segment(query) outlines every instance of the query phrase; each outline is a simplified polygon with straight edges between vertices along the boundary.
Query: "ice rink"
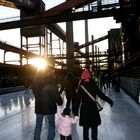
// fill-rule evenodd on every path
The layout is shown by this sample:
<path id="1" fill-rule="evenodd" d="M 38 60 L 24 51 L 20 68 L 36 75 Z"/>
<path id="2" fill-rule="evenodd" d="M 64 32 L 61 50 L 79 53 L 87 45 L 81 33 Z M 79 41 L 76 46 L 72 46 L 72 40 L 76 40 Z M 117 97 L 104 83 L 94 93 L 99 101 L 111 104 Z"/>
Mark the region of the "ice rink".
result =
<path id="1" fill-rule="evenodd" d="M 114 92 L 112 89 L 108 89 L 105 93 L 107 95 L 114 101 L 114 106 L 111 108 L 106 102 L 102 101 L 100 102 L 103 104 L 104 108 L 100 113 L 101 115 L 102 123 L 98 128 L 98 140 L 140 140 L 140 105 L 136 103 L 122 90 L 118 93 Z M 33 140 L 34 131 L 35 125 L 34 102 L 34 98 L 31 89 L 29 93 L 25 93 L 25 91 L 14 92 L 8 94 L 0 95 L 0 140 Z M 78 124 L 74 125 L 73 124 L 72 134 L 73 140 L 82 140 L 82 129 Z M 47 130 L 47 129 L 44 124 L 42 128 L 41 140 L 46 140 Z M 56 133 L 55 140 L 59 140 L 59 135 L 56 130 Z M 58 122 L 57 118 L 56 117 L 56 126 Z"/>

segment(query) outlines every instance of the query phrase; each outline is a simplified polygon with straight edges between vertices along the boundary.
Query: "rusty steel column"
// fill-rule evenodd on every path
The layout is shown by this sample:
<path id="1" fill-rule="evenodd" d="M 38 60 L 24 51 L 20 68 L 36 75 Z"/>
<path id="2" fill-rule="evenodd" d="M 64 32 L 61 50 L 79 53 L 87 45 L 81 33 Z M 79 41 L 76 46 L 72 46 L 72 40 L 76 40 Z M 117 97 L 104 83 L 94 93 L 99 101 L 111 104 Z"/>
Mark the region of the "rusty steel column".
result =
<path id="1" fill-rule="evenodd" d="M 95 63 L 93 62 L 95 62 L 94 58 L 95 60 L 94 53 L 94 42 L 92 45 L 92 56 L 93 54 L 92 60 L 93 64 L 92 65 L 92 70 L 96 69 L 95 68 Z M 94 40 L 94 36 L 92 34 L 91 39 L 93 43 Z"/>
<path id="2" fill-rule="evenodd" d="M 67 67 L 67 72 L 72 72 L 73 74 L 74 70 L 74 48 L 73 33 L 73 22 L 66 22 L 66 49 L 67 61 L 66 59 L 67 63 L 66 61 Z M 70 0 L 65 0 L 68 1 Z"/>
<path id="3" fill-rule="evenodd" d="M 21 34 L 20 38 L 21 38 L 20 44 L 21 48 L 20 53 L 20 66 L 23 66 L 23 57 L 22 52 L 23 48 L 22 43 L 23 45 L 23 38 Z"/>
<path id="4" fill-rule="evenodd" d="M 67 62 L 67 71 L 70 72 L 74 72 L 74 50 L 73 35 L 73 23 L 71 22 L 67 22 L 66 25 L 66 35 L 67 39 L 66 44 L 67 42 L 66 48 Z"/>
<path id="5" fill-rule="evenodd" d="M 89 42 L 89 38 L 88 25 L 88 19 L 85 19 L 85 43 Z M 88 45 L 85 49 L 85 52 L 88 56 L 89 54 L 89 47 Z M 86 67 L 89 68 L 90 68 L 90 64 L 86 64 Z M 90 12 L 90 5 L 88 3 L 88 9 Z M 87 63 L 89 60 L 89 58 L 86 58 Z"/>
<path id="6" fill-rule="evenodd" d="M 85 20 L 85 43 L 89 42 L 88 29 L 88 20 Z M 86 56 L 87 55 L 89 55 L 89 47 L 88 45 L 85 49 Z M 89 68 L 90 67 L 89 64 L 86 64 L 86 67 Z M 87 63 L 89 60 L 89 58 L 86 58 Z"/>

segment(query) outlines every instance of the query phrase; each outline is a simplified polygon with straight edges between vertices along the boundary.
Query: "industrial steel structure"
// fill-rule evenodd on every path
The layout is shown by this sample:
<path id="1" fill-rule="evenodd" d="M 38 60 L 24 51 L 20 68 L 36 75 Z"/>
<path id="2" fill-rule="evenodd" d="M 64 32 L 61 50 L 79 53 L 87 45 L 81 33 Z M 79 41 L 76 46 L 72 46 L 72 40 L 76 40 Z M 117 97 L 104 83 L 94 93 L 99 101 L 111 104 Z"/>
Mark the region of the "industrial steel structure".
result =
<path id="1" fill-rule="evenodd" d="M 139 63 L 140 55 L 140 15 L 138 11 L 139 5 L 138 0 L 69 0 L 58 5 L 48 10 L 45 10 L 45 3 L 41 0 L 0 0 L 0 5 L 20 9 L 20 16 L 15 21 L 12 17 L 9 22 L 4 19 L 2 23 L 0 19 L 0 30 L 12 29 L 16 28 L 20 28 L 21 40 L 21 48 L 17 48 L 6 43 L 2 41 L 0 43 L 0 49 L 4 50 L 5 55 L 7 51 L 18 53 L 20 56 L 20 60 L 18 60 L 20 66 L 23 66 L 23 59 L 26 59 L 28 65 L 28 59 L 37 55 L 42 56 L 46 58 L 52 59 L 56 67 L 60 66 L 62 70 L 75 71 L 79 69 L 84 65 L 87 66 L 91 66 L 94 70 L 99 72 L 104 71 L 108 72 L 112 74 L 118 73 L 122 76 L 122 80 L 126 80 L 126 77 L 133 78 L 133 80 L 140 78 L 140 67 Z M 91 38 L 91 41 L 87 41 L 85 44 L 81 45 L 77 42 L 73 41 L 73 35 L 72 21 L 89 19 L 105 17 L 109 17 L 113 16 L 117 23 L 121 23 L 121 29 L 111 29 L 106 36 L 101 37 L 95 40 L 93 35 Z M 109 46 L 107 52 L 100 52 L 100 49 L 96 45 L 96 43 L 101 41 L 108 38 Z M 53 54 L 54 49 L 57 49 L 53 45 L 53 41 L 57 41 L 59 45 L 58 46 L 59 54 Z M 56 23 L 66 22 L 66 32 Z M 30 43 L 29 39 L 34 37 L 38 38 L 38 42 L 35 44 Z M 133 94 L 134 98 L 138 98 L 140 89 L 137 89 L 136 93 Z M 53 40 L 52 33 L 54 33 L 58 38 L 57 40 Z M 84 53 L 80 50 L 86 47 L 86 51 Z M 92 52 L 88 52 L 89 48 L 91 48 Z M 6 67 L 6 62 L 4 58 L 4 63 Z M 66 52 L 63 52 L 65 48 Z M 73 68 L 71 67 L 76 66 Z"/>

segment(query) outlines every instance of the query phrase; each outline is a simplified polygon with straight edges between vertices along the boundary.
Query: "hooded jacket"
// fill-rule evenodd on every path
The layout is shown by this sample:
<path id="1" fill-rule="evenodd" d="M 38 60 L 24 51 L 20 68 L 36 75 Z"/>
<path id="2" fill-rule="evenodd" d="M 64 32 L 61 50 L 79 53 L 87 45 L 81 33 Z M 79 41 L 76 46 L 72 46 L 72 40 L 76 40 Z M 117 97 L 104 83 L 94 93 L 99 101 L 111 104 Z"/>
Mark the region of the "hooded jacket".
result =
<path id="1" fill-rule="evenodd" d="M 64 136 L 68 136 L 71 135 L 72 128 L 72 124 L 73 124 L 77 123 L 79 119 L 78 116 L 75 116 L 74 118 L 68 115 L 62 115 L 61 107 L 59 105 L 57 108 L 57 114 L 59 119 L 58 128 L 58 133 Z"/>

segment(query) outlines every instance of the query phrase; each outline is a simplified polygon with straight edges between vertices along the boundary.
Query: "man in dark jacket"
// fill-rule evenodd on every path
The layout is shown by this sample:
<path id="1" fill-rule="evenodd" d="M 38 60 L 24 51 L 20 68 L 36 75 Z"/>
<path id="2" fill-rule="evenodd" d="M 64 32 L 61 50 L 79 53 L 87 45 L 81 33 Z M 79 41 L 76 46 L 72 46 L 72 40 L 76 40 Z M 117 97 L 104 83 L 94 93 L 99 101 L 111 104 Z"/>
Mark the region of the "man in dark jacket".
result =
<path id="1" fill-rule="evenodd" d="M 49 66 L 46 71 L 40 71 L 37 76 L 35 82 L 34 80 L 33 88 L 33 92 L 35 99 L 35 105 L 36 121 L 36 125 L 34 135 L 34 140 L 40 140 L 41 130 L 44 116 L 47 123 L 47 120 L 49 125 L 48 128 L 48 134 L 47 139 L 49 140 L 53 140 L 55 136 L 55 114 L 57 110 L 57 104 L 60 105 L 62 104 L 62 101 L 60 96 L 58 92 L 57 86 L 57 82 L 54 73 L 54 67 L 50 66 Z"/>
<path id="2" fill-rule="evenodd" d="M 64 90 L 66 95 L 66 101 L 67 99 L 66 104 L 66 108 L 70 108 L 70 104 L 72 103 L 72 113 L 74 110 L 74 103 L 76 91 L 74 77 L 72 73 L 70 72 L 68 72 L 63 82 L 62 82 L 60 90 L 60 95 Z"/>

